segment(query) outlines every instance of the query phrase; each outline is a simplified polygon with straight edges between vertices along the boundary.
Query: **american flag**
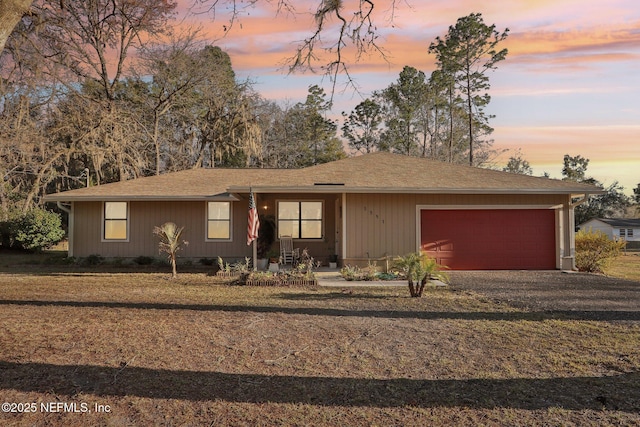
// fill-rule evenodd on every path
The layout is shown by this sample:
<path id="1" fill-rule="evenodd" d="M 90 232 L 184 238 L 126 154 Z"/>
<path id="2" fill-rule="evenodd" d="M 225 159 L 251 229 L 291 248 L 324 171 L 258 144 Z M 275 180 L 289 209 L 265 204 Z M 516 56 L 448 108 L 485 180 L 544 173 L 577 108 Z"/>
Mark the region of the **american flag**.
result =
<path id="1" fill-rule="evenodd" d="M 254 195 L 251 191 L 249 199 L 248 224 L 247 235 L 247 245 L 250 245 L 258 236 L 258 231 L 260 225 Z"/>

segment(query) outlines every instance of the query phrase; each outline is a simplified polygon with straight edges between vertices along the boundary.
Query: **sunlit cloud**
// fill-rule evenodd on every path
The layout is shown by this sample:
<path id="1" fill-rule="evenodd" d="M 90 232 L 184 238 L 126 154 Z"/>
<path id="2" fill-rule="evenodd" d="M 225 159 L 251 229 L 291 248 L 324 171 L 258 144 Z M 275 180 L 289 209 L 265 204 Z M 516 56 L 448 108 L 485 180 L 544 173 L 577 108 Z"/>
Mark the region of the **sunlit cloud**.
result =
<path id="1" fill-rule="evenodd" d="M 501 142 L 496 147 L 509 150 L 499 157 L 498 163 L 505 164 L 509 157 L 516 154 L 520 150 L 524 158 L 530 162 L 535 171 L 548 171 L 554 177 L 560 176 L 564 154 L 573 156 L 580 155 L 590 160 L 588 174 L 593 177 L 608 184 L 618 180 L 629 191 L 640 181 L 640 124 L 638 125 L 602 126 L 563 126 L 513 127 L 503 126 L 495 130 L 494 137 Z"/>
<path id="2" fill-rule="evenodd" d="M 603 181 L 621 180 L 628 189 L 640 180 L 640 129 L 638 100 L 640 96 L 640 8 L 635 0 L 586 1 L 582 0 L 521 0 L 479 3 L 475 0 L 442 0 L 394 2 L 397 8 L 390 10 L 391 0 L 377 1 L 374 17 L 379 37 L 376 41 L 385 53 L 373 52 L 361 56 L 349 45 L 343 52 L 350 74 L 362 92 L 347 91 L 334 94 L 334 115 L 352 108 L 373 90 L 382 89 L 395 80 L 405 64 L 423 70 L 427 75 L 436 68 L 435 58 L 427 53 L 429 45 L 438 36 L 442 37 L 458 18 L 476 12 L 482 13 L 486 24 L 496 24 L 496 31 L 511 30 L 503 45 L 510 52 L 491 76 L 492 114 L 496 114 L 493 138 L 497 149 L 508 148 L 510 154 L 519 148 L 538 172 L 547 171 L 559 177 L 564 154 L 580 154 L 591 159 L 589 170 L 594 177 Z M 249 77 L 257 82 L 255 87 L 264 97 L 292 103 L 303 101 L 310 84 L 319 84 L 328 89 L 334 84 L 324 75 L 321 66 L 329 61 L 331 54 L 317 49 L 316 74 L 308 72 L 289 75 L 286 60 L 294 54 L 299 43 L 312 34 L 318 0 L 294 1 L 296 12 L 276 11 L 278 3 L 259 0 L 256 8 L 248 9 L 225 36 L 224 30 L 228 23 L 228 10 L 220 10 L 213 23 L 210 15 L 202 14 L 183 21 L 203 25 L 207 37 L 230 54 L 234 69 L 240 77 Z M 337 22 L 330 21 L 322 39 L 331 45 Z M 345 10 L 350 10 L 356 0 L 345 0 Z M 345 83 L 342 75 L 337 87 L 341 89 Z M 190 4 L 192 0 L 182 0 L 180 5 Z"/>

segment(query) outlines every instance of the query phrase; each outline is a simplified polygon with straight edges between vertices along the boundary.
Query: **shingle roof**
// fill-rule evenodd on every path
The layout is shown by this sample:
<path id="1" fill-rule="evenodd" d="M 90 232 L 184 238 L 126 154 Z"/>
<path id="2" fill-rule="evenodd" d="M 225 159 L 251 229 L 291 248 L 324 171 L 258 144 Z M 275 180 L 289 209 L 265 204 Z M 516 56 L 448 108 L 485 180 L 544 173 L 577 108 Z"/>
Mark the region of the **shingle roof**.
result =
<path id="1" fill-rule="evenodd" d="M 382 152 L 378 152 L 300 169 L 195 169 L 68 191 L 47 196 L 46 200 L 55 201 L 133 199 L 207 199 L 215 197 L 225 197 L 225 193 L 246 192 L 252 187 L 256 192 L 332 192 L 339 193 L 346 192 L 471 193 L 489 194 L 498 193 L 531 193 L 592 194 L 601 193 L 601 189 L 591 185 L 510 173 Z"/>
<path id="2" fill-rule="evenodd" d="M 629 228 L 640 227 L 640 219 L 635 219 L 613 218 L 594 218 L 594 220 L 597 220 L 607 224 L 613 227 Z"/>

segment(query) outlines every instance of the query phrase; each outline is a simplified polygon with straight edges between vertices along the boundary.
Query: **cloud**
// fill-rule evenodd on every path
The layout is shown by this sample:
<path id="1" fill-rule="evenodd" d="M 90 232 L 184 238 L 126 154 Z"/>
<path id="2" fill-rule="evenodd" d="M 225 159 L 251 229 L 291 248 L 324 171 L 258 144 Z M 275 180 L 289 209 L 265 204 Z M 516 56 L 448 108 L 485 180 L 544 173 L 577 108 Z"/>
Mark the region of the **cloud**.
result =
<path id="1" fill-rule="evenodd" d="M 499 22 L 504 23 L 499 29 L 510 26 L 512 30 L 504 45 L 510 51 L 502 66 L 517 67 L 536 73 L 573 72 L 588 71 L 599 64 L 640 60 L 640 18 L 635 21 L 623 20 L 604 25 L 584 17 L 582 1 L 522 1 L 484 7 L 485 23 Z M 383 50 L 384 55 L 374 51 L 361 56 L 350 46 L 343 52 L 353 72 L 387 71 L 391 69 L 398 72 L 406 64 L 428 72 L 435 68 L 435 58 L 427 54 L 428 46 L 438 35 L 444 36 L 449 25 L 455 24 L 457 18 L 477 9 L 476 1 L 454 1 L 430 1 L 428 6 L 421 3 L 410 6 L 396 6 L 392 22 L 387 2 L 382 2 L 375 15 L 379 37 L 376 41 Z M 279 13 L 260 1 L 261 8 L 248 10 L 248 15 L 242 15 L 228 34 L 224 36 L 223 25 L 229 25 L 224 15 L 218 15 L 214 23 L 208 14 L 188 18 L 185 22 L 198 22 L 205 25 L 205 34 L 230 53 L 236 68 L 280 72 L 284 61 L 294 55 L 298 45 L 313 33 L 314 23 L 312 15 L 316 1 L 298 2 L 301 6 L 296 13 Z M 329 21 L 322 37 L 327 46 L 335 47 L 338 21 L 334 19 Z M 605 8 L 586 7 L 604 16 L 619 16 L 626 10 L 623 5 L 615 3 Z M 323 65 L 330 59 L 327 53 L 317 49 L 317 66 Z M 583 22 L 577 22 L 576 14 L 583 18 Z"/>

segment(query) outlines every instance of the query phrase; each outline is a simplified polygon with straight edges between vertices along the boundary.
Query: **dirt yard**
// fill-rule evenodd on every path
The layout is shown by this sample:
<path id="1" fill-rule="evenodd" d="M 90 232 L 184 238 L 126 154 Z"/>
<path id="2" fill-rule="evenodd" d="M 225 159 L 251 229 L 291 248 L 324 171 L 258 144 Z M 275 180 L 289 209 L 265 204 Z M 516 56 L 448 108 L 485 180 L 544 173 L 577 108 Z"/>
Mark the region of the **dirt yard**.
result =
<path id="1" fill-rule="evenodd" d="M 411 299 L 406 288 L 253 288 L 218 284 L 203 272 L 185 273 L 172 282 L 166 273 L 55 268 L 4 265 L 0 259 L 0 399 L 4 403 L 0 426 L 89 426 L 312 425 L 316 426 L 533 425 L 640 425 L 640 283 L 590 275 L 553 273 L 455 273 L 448 289 L 429 289 L 422 299 Z"/>

